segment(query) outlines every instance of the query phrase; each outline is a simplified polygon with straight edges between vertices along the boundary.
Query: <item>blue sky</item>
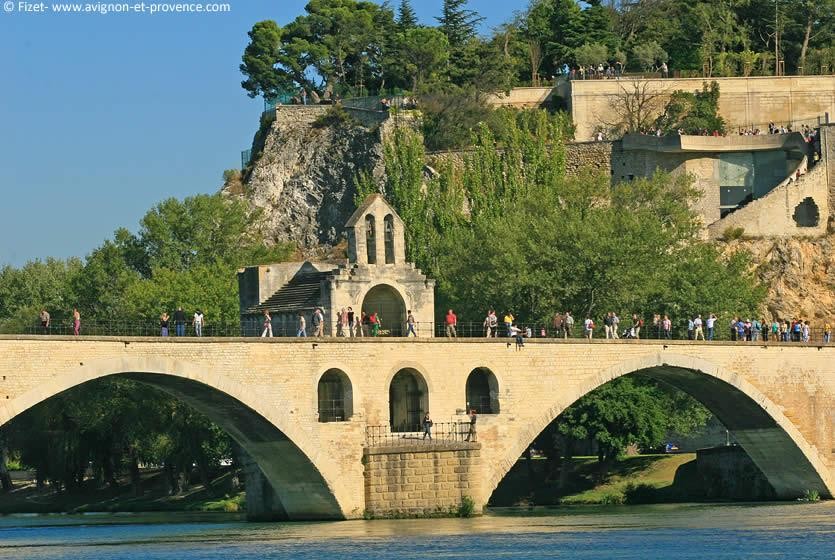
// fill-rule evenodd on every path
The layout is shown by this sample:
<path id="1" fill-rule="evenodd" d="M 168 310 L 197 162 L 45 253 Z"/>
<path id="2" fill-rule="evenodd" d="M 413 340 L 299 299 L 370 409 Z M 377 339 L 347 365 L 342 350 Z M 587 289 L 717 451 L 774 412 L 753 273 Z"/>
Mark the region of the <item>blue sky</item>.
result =
<path id="1" fill-rule="evenodd" d="M 241 78 L 238 67 L 249 29 L 257 20 L 274 19 L 283 25 L 303 12 L 304 0 L 230 0 L 231 14 L 84 14 L 22 13 L 16 10 L 9 14 L 0 6 L 0 264 L 20 265 L 34 258 L 85 256 L 122 225 L 135 231 L 139 218 L 155 203 L 167 197 L 214 192 L 219 188 L 223 169 L 240 167 L 240 151 L 248 147 L 256 129 L 262 101 L 249 99 L 239 85 Z M 470 7 L 485 16 L 485 31 L 511 17 L 526 1 L 471 0 Z M 427 23 L 439 12 L 443 0 L 412 0 L 420 18 Z"/>

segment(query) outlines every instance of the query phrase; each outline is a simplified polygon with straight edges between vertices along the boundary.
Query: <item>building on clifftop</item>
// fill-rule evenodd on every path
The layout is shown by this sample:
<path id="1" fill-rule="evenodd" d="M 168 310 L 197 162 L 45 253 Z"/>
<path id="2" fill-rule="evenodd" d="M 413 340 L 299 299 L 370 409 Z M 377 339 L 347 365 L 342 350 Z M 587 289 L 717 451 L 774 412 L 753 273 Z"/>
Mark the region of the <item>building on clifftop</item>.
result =
<path id="1" fill-rule="evenodd" d="M 296 336 L 299 313 L 307 320 L 307 336 L 313 335 L 312 316 L 316 307 L 321 308 L 324 316 L 324 335 L 337 336 L 338 315 L 342 309 L 352 308 L 357 322 L 363 312 L 369 315 L 376 312 L 381 321 L 381 336 L 406 336 L 407 311 L 411 310 L 416 322 L 418 337 L 432 337 L 434 328 L 434 280 L 429 279 L 405 258 L 405 226 L 402 220 L 380 194 L 368 196 L 346 223 L 348 243 L 348 260 L 340 265 L 307 261 L 271 264 L 248 267 L 238 272 L 239 293 L 242 327 L 248 335 L 260 331 L 264 310 L 270 311 L 275 336 Z"/>

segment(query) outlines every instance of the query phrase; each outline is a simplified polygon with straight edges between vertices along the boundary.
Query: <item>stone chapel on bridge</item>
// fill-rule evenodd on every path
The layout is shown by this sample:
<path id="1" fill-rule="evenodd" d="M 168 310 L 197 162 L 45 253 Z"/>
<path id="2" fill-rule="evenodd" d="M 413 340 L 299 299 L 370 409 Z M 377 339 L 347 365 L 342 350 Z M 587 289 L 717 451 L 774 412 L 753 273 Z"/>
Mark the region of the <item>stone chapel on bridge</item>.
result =
<path id="1" fill-rule="evenodd" d="M 373 194 L 366 198 L 345 225 L 348 242 L 348 259 L 340 264 L 307 261 L 270 264 L 247 267 L 238 273 L 241 319 L 243 327 L 259 325 L 265 309 L 270 312 L 275 335 L 295 336 L 300 312 L 308 322 L 307 335 L 313 334 L 310 323 L 312 314 L 317 307 L 322 309 L 325 320 L 324 334 L 331 336 L 337 335 L 338 313 L 344 308 L 352 307 L 358 321 L 362 311 L 369 315 L 375 311 L 381 320 L 381 335 L 405 336 L 407 311 L 411 310 L 418 324 L 417 335 L 421 337 L 433 337 L 434 311 L 434 280 L 429 279 L 405 258 L 405 227 L 403 221 L 381 195 Z"/>

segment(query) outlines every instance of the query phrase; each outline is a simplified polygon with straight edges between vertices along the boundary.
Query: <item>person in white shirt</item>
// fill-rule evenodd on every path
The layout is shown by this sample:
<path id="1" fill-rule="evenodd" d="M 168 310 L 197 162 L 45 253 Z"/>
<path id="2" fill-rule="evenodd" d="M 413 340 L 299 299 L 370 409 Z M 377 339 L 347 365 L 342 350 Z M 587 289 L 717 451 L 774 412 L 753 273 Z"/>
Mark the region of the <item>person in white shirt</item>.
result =
<path id="1" fill-rule="evenodd" d="M 202 311 L 198 310 L 194 313 L 193 320 L 193 325 L 196 337 L 202 337 L 204 320 L 204 316 Z"/>

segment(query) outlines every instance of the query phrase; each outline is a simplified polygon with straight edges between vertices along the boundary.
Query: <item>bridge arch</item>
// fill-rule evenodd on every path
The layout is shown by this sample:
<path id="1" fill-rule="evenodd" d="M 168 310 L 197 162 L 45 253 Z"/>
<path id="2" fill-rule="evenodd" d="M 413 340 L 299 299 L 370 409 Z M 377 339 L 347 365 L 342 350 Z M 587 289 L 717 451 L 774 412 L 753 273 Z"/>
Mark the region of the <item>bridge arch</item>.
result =
<path id="1" fill-rule="evenodd" d="M 661 352 L 626 361 L 605 370 L 591 380 L 563 393 L 544 414 L 517 432 L 501 457 L 494 461 L 488 469 L 484 490 L 485 502 L 531 442 L 568 407 L 587 394 L 607 383 L 625 375 L 640 374 L 663 382 L 686 392 L 702 403 L 730 430 L 749 456 L 770 482 L 779 498 L 790 499 L 798 497 L 806 490 L 816 490 L 820 495 L 831 497 L 835 492 L 835 482 L 816 448 L 812 446 L 776 404 L 740 375 L 700 358 Z"/>
<path id="2" fill-rule="evenodd" d="M 0 407 L 0 427 L 32 407 L 66 391 L 98 379 L 117 376 L 154 387 L 188 404 L 217 424 L 242 447 L 257 465 L 274 492 L 269 504 L 269 517 L 293 519 L 343 519 L 348 516 L 335 492 L 336 486 L 323 473 L 334 472 L 327 457 L 312 450 L 314 446 L 293 421 L 290 413 L 270 405 L 255 391 L 221 374 L 208 371 L 188 362 L 160 357 L 142 357 L 134 359 L 113 359 L 82 363 L 70 373 L 55 376 Z"/>

